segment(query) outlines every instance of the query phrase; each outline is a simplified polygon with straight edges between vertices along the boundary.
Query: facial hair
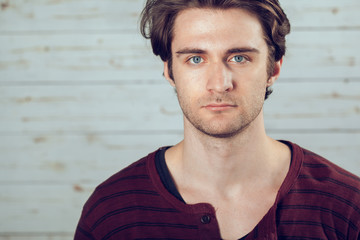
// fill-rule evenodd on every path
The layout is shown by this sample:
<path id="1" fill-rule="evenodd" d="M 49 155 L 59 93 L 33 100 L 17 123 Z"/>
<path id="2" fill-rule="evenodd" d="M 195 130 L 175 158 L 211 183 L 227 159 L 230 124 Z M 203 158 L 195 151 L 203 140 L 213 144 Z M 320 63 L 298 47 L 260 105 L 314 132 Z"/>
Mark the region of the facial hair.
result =
<path id="1" fill-rule="evenodd" d="M 199 98 L 196 102 L 196 104 L 189 102 L 189 99 L 178 93 L 176 91 L 179 103 L 185 118 L 193 127 L 203 134 L 215 138 L 232 138 L 239 134 L 245 129 L 257 118 L 261 111 L 263 106 L 264 100 L 263 96 L 255 97 L 256 101 L 248 111 L 245 111 L 243 107 L 243 100 L 241 97 L 235 99 L 235 97 L 229 93 L 220 94 Z M 214 119 L 208 120 L 196 113 L 196 108 L 200 111 L 205 110 L 200 108 L 212 103 L 218 103 L 216 104 L 224 103 L 238 106 L 231 111 L 236 111 L 235 116 L 230 120 L 220 120 L 230 116 L 222 116 L 223 112 L 213 112 Z M 191 107 L 195 105 L 195 109 Z"/>

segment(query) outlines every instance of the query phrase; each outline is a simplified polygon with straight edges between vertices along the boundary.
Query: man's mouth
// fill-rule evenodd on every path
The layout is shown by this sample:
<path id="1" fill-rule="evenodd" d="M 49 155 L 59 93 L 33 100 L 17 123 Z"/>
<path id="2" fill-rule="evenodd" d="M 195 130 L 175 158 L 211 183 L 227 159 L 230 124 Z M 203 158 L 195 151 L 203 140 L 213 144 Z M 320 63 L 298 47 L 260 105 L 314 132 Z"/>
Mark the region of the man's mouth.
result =
<path id="1" fill-rule="evenodd" d="M 220 103 L 222 104 L 212 103 L 214 104 L 209 104 L 204 106 L 205 109 L 212 111 L 224 111 L 232 109 L 237 107 L 238 106 L 234 104 Z"/>

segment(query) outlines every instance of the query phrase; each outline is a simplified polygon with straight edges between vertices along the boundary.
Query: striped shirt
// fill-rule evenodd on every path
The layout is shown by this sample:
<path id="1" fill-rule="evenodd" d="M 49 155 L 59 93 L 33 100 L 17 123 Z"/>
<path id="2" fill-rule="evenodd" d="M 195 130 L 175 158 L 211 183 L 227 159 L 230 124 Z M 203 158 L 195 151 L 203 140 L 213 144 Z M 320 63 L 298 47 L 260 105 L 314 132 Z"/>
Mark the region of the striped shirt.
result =
<path id="1" fill-rule="evenodd" d="M 191 205 L 186 204 L 170 193 L 163 184 L 156 169 L 155 158 L 157 150 L 114 175 L 97 187 L 85 205 L 75 234 L 75 240 L 142 239 L 221 239 L 215 210 L 209 203 L 202 203 Z M 290 142 L 285 142 L 292 149 L 292 162 L 288 173 L 279 191 L 275 202 L 273 206 L 253 230 L 247 235 L 246 239 L 337 239 L 360 240 L 360 179 L 352 174 L 321 157 Z"/>

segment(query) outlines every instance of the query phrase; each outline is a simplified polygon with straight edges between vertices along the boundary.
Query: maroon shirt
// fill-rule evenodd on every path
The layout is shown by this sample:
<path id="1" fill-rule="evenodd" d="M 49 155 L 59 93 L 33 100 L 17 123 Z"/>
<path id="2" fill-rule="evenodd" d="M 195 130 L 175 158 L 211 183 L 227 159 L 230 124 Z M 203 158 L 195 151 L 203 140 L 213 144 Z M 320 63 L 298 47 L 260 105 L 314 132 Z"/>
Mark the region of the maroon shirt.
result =
<path id="1" fill-rule="evenodd" d="M 85 205 L 75 235 L 75 240 L 138 239 L 221 239 L 215 210 L 209 203 L 202 203 L 190 205 L 184 203 L 169 193 L 162 183 L 155 165 L 155 159 L 156 151 L 134 163 L 111 177 L 100 185 L 96 189 Z M 339 239 L 360 240 L 360 179 L 323 158 L 290 142 L 285 142 L 292 150 L 292 161 L 290 169 L 279 191 L 274 205 L 245 239 Z"/>

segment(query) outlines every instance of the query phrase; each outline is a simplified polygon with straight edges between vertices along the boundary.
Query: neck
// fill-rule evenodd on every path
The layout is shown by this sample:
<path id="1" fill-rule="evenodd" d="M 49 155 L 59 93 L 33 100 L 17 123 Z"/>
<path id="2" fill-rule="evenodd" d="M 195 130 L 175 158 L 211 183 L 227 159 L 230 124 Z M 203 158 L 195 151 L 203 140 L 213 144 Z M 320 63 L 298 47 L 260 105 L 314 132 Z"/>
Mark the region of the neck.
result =
<path id="1" fill-rule="evenodd" d="M 240 178 L 243 180 L 248 179 L 248 175 L 253 174 L 252 168 L 255 166 L 259 166 L 259 161 L 263 160 L 267 151 L 263 151 L 269 146 L 269 140 L 265 133 L 264 127 L 261 123 L 261 116 L 245 128 L 238 134 L 229 138 L 215 138 L 194 130 L 192 125 L 185 127 L 183 150 L 183 162 L 185 168 L 189 167 L 194 170 L 198 168 L 194 168 L 194 164 L 199 164 L 199 166 L 206 166 L 206 168 L 199 168 L 205 170 L 203 174 L 206 176 L 212 169 L 218 178 L 216 179 L 213 174 L 211 178 L 218 182 L 218 180 L 239 182 Z M 189 168 L 185 171 L 191 171 Z M 197 174 L 200 174 L 197 170 Z M 189 125 L 189 123 L 184 123 Z"/>
<path id="2" fill-rule="evenodd" d="M 284 145 L 270 138 L 266 135 L 263 121 L 262 111 L 259 116 L 253 122 L 237 135 L 230 138 L 216 138 L 206 135 L 195 129 L 190 123 L 185 120 L 184 136 L 184 140 L 167 152 L 166 158 L 170 169 L 176 182 L 187 183 L 195 188 L 200 187 L 207 186 L 213 190 L 230 191 L 234 188 L 239 189 L 239 185 L 246 186 L 252 185 L 256 182 L 266 181 L 271 182 L 276 176 L 280 170 L 279 164 L 284 165 Z"/>

